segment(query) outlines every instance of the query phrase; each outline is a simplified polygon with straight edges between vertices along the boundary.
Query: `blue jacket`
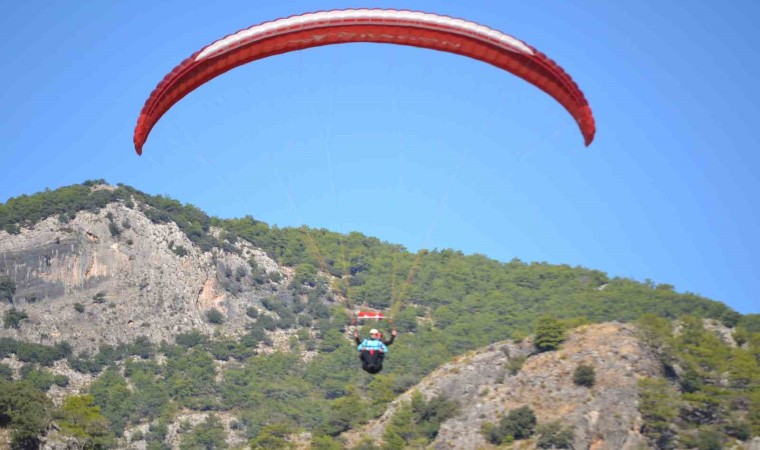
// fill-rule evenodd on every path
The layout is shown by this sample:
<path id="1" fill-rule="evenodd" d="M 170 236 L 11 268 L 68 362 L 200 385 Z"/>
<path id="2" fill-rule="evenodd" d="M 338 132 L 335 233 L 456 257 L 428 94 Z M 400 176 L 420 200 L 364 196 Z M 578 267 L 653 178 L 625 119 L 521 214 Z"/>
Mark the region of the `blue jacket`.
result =
<path id="1" fill-rule="evenodd" d="M 381 340 L 368 338 L 363 341 L 356 349 L 360 351 L 367 350 L 373 350 L 380 351 L 384 352 L 384 353 L 388 351 L 387 347 Z"/>

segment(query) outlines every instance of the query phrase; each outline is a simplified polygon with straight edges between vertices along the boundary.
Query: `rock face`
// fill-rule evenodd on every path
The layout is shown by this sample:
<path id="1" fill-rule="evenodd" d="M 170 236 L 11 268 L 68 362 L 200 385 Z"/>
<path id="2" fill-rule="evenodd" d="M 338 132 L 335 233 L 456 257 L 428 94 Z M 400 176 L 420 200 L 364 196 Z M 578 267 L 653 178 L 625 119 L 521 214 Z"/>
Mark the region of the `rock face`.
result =
<path id="1" fill-rule="evenodd" d="M 427 377 L 415 388 L 427 398 L 443 395 L 459 403 L 461 414 L 443 423 L 432 447 L 438 449 L 470 449 L 490 448 L 480 431 L 484 422 L 495 423 L 512 409 L 527 406 L 534 410 L 539 424 L 555 420 L 573 428 L 575 435 L 574 448 L 621 450 L 648 448 L 646 441 L 639 431 L 642 421 L 637 409 L 638 398 L 636 384 L 637 378 L 659 376 L 661 366 L 640 344 L 632 326 L 613 323 L 581 327 L 570 336 L 559 350 L 529 356 L 518 373 L 511 376 L 507 368 L 510 359 L 529 354 L 533 346 L 528 341 L 518 345 L 511 343 L 494 344 L 483 350 L 460 358 L 442 367 Z M 395 401 L 384 415 L 361 430 L 349 432 L 345 437 L 350 444 L 358 443 L 362 435 L 381 437 L 385 427 L 400 404 L 411 399 L 411 391 Z M 579 364 L 591 365 L 595 368 L 596 382 L 591 388 L 574 385 L 573 374 Z"/>
<path id="2" fill-rule="evenodd" d="M 280 285 L 269 281 L 259 284 L 251 275 L 250 259 L 255 260 L 258 267 L 270 273 L 280 269 L 262 251 L 239 241 L 236 252 L 227 252 L 217 249 L 204 253 L 173 223 L 153 224 L 142 212 L 119 203 L 112 203 L 98 213 L 81 212 L 71 221 L 62 224 L 57 217 L 51 217 L 16 235 L 0 231 L 0 277 L 8 277 L 16 283 L 15 303 L 0 302 L 0 315 L 12 307 L 22 308 L 28 316 L 19 330 L 0 328 L 0 335 L 49 345 L 66 340 L 77 351 L 96 349 L 99 345 L 129 342 L 143 335 L 156 343 L 164 340 L 172 342 L 177 333 L 198 329 L 209 334 L 215 329 L 225 334 L 236 334 L 242 330 L 246 308 L 260 306 L 262 298 L 279 293 Z M 214 307 L 224 314 L 225 323 L 218 326 L 208 324 L 205 314 Z"/>

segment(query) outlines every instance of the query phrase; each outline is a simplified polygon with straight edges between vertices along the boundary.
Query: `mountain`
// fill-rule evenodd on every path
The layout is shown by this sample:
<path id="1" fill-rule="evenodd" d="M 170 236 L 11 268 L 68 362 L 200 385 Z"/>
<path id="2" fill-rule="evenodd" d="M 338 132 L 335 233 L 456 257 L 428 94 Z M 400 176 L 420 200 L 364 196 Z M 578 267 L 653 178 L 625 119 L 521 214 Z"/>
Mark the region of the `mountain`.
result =
<path id="1" fill-rule="evenodd" d="M 133 341 L 138 337 L 147 337 L 151 342 L 172 341 L 177 334 L 196 329 L 208 335 L 215 331 L 231 335 L 240 334 L 246 322 L 246 308 L 261 307 L 261 300 L 276 295 L 284 288 L 284 282 L 271 282 L 272 275 L 281 273 L 277 264 L 262 251 L 243 241 L 236 241 L 232 252 L 216 248 L 203 252 L 174 222 L 154 223 L 141 211 L 117 201 L 105 205 L 97 211 L 78 211 L 73 218 L 62 221 L 59 215 L 49 217 L 14 235 L 0 236 L 0 272 L 15 283 L 13 305 L 23 308 L 28 317 L 21 328 L 7 330 L 6 334 L 17 339 L 44 344 L 64 340 L 71 344 L 76 351 L 95 350 L 103 344 L 115 345 Z M 208 322 L 205 314 L 215 309 L 224 315 L 224 323 L 216 326 Z M 254 279 L 258 270 L 268 278 L 261 283 Z M 99 185 L 92 189 L 114 191 L 114 187 Z M 221 229 L 210 229 L 211 234 L 221 235 Z"/>
<path id="2" fill-rule="evenodd" d="M 345 235 L 321 229 L 272 227 L 253 218 L 218 219 L 168 197 L 148 195 L 130 187 L 96 180 L 8 200 L 0 209 L 0 378 L 0 421 L 0 438 L 15 446 L 55 448 L 213 448 L 291 444 L 317 448 L 340 448 L 342 441 L 372 449 L 366 438 L 387 446 L 485 447 L 509 426 L 502 424 L 515 408 L 531 406 L 539 425 L 554 424 L 559 435 L 571 429 L 576 448 L 625 448 L 690 443 L 706 435 L 741 448 L 757 433 L 757 356 L 758 316 L 739 314 L 722 304 L 691 293 L 679 294 L 671 286 L 611 277 L 597 270 L 514 260 L 506 263 L 450 250 L 411 251 L 355 232 Z M 392 313 L 400 333 L 379 376 L 362 373 L 350 339 L 352 313 L 363 307 Z M 667 417 L 673 426 L 664 428 L 640 409 L 648 389 L 667 389 L 681 412 Z M 559 350 L 538 352 L 532 337 L 540 317 L 552 319 L 569 337 Z M 584 362 L 596 369 L 596 384 L 592 388 L 574 385 L 571 372 Z M 400 433 L 397 428 L 424 423 L 425 432 Z M 420 410 L 433 414 L 440 423 L 414 419 Z M 517 443 L 540 446 L 542 438 L 531 437 Z M 363 333 L 379 323 L 354 324 Z M 637 379 L 660 380 L 642 388 Z"/>

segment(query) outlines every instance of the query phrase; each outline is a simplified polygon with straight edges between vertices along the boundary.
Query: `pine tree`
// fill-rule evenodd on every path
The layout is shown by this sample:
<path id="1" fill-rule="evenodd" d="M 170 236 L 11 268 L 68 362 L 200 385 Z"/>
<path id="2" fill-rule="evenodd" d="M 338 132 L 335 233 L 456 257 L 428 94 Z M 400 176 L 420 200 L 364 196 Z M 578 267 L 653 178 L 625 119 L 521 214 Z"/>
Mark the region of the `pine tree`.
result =
<path id="1" fill-rule="evenodd" d="M 544 315 L 537 320 L 535 328 L 535 345 L 539 351 L 547 351 L 556 350 L 564 340 L 564 331 L 562 325 L 557 319 L 549 315 Z"/>

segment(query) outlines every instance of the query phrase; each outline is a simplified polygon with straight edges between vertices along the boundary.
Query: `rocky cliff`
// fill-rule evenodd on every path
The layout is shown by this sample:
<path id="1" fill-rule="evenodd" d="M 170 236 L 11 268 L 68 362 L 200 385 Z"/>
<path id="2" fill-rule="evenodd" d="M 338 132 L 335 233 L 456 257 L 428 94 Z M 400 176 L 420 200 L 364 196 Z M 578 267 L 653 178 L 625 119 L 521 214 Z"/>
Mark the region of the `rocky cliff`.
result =
<path id="1" fill-rule="evenodd" d="M 251 259 L 258 269 L 271 273 L 281 269 L 260 250 L 239 241 L 236 253 L 217 249 L 203 253 L 173 222 L 162 224 L 153 223 L 137 208 L 130 208 L 121 203 L 112 203 L 97 213 L 81 212 L 64 224 L 58 217 L 51 217 L 14 235 L 0 230 L 0 274 L 14 281 L 17 289 L 12 303 L 0 302 L 0 315 L 13 307 L 23 308 L 28 317 L 20 329 L 1 329 L 0 336 L 50 345 L 62 341 L 68 341 L 76 351 L 96 349 L 99 345 L 133 341 L 137 336 L 145 336 L 155 343 L 165 340 L 171 342 L 176 334 L 194 329 L 210 334 L 215 329 L 220 333 L 233 335 L 240 332 L 245 322 L 242 317 L 248 307 L 259 307 L 263 297 L 279 294 L 281 284 L 269 281 L 253 280 Z M 204 315 L 213 307 L 224 314 L 224 325 L 210 326 Z"/>
<path id="2" fill-rule="evenodd" d="M 616 323 L 582 326 L 571 334 L 559 350 L 533 354 L 534 346 L 528 341 L 517 344 L 510 342 L 499 343 L 461 357 L 437 369 L 414 388 L 394 401 L 382 416 L 361 429 L 348 432 L 343 436 L 351 447 L 369 437 L 375 441 L 381 440 L 385 429 L 402 404 L 410 401 L 413 390 L 419 391 L 428 399 L 441 395 L 460 404 L 459 414 L 443 423 L 431 447 L 437 449 L 483 449 L 496 447 L 487 442 L 481 431 L 485 422 L 495 423 L 511 410 L 527 405 L 534 411 L 539 424 L 557 421 L 574 431 L 573 449 L 628 450 L 650 448 L 645 437 L 640 433 L 642 418 L 638 410 L 637 380 L 643 377 L 661 377 L 661 363 L 639 340 L 634 326 Z M 594 367 L 596 381 L 592 387 L 577 386 L 573 380 L 574 370 L 581 364 Z M 510 360 L 527 357 L 517 373 L 511 374 Z M 536 448 L 536 439 L 515 442 L 514 448 Z M 760 440 L 756 439 L 745 448 L 760 447 Z"/>

